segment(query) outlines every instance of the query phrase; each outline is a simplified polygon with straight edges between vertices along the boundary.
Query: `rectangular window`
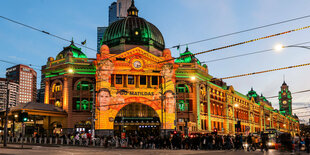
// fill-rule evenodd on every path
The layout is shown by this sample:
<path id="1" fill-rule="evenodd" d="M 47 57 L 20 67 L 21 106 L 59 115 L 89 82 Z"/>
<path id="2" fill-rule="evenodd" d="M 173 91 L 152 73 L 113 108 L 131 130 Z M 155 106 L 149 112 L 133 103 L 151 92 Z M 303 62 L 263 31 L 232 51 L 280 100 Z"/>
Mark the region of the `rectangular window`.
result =
<path id="1" fill-rule="evenodd" d="M 122 84 L 122 75 L 116 75 L 116 84 Z"/>
<path id="2" fill-rule="evenodd" d="M 140 85 L 146 85 L 146 76 L 140 76 Z"/>
<path id="3" fill-rule="evenodd" d="M 156 76 L 152 76 L 152 85 L 158 85 L 158 77 Z"/>
<path id="4" fill-rule="evenodd" d="M 128 75 L 128 84 L 134 84 L 134 76 L 132 75 Z"/>

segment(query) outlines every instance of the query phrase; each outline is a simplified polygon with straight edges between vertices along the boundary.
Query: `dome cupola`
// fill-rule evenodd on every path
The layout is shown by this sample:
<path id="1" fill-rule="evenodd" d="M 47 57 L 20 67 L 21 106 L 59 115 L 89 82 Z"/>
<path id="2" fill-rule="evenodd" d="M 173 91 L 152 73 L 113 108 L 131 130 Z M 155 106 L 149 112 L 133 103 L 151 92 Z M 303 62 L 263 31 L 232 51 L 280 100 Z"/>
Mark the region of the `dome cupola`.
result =
<path id="1" fill-rule="evenodd" d="M 68 54 L 73 54 L 71 55 L 75 58 L 87 58 L 87 57 L 81 50 L 81 48 L 76 47 L 74 44 L 74 42 L 72 38 L 71 43 L 69 46 L 63 48 L 63 50 L 56 56 L 56 60 L 65 58 Z"/>
<path id="2" fill-rule="evenodd" d="M 105 44 L 110 48 L 110 54 L 118 54 L 136 47 L 139 47 L 157 56 L 162 56 L 162 52 L 165 48 L 165 44 L 164 39 L 161 33 L 158 28 L 151 23 L 142 18 L 138 17 L 138 10 L 135 6 L 133 0 L 131 5 L 127 11 L 128 15 L 126 18 L 119 20 L 111 24 L 106 30 L 102 39 L 101 46 Z"/>

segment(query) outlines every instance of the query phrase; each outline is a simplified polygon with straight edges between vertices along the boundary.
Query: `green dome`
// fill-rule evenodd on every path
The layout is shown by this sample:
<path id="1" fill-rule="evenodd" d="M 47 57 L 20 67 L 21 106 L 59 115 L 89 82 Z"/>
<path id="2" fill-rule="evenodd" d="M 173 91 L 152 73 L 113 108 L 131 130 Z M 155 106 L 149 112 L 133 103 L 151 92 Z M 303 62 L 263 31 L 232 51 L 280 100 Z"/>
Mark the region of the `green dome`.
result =
<path id="1" fill-rule="evenodd" d="M 140 45 L 151 46 L 158 50 L 162 51 L 165 47 L 165 43 L 162 35 L 158 28 L 144 19 L 139 17 L 138 16 L 138 11 L 132 2 L 132 6 L 128 9 L 128 16 L 125 18 L 117 21 L 111 24 L 106 30 L 102 39 L 101 45 L 105 44 L 106 45 L 110 48 L 123 44 L 128 45 Z"/>
<path id="2" fill-rule="evenodd" d="M 68 47 L 64 47 L 63 50 L 64 51 L 62 51 L 56 56 L 56 60 L 65 58 L 68 54 L 71 51 L 74 58 L 87 58 L 87 57 L 81 50 L 81 48 L 76 47 L 74 44 L 73 40 L 72 40 L 70 45 Z"/>

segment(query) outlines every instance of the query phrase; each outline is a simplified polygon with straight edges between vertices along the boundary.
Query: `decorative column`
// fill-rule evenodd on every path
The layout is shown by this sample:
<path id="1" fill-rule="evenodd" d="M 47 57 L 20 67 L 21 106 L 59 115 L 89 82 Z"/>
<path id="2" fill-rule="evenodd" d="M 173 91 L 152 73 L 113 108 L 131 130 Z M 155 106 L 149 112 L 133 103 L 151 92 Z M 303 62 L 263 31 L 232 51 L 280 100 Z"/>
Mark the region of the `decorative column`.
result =
<path id="1" fill-rule="evenodd" d="M 225 118 L 226 122 L 226 127 L 224 128 L 225 134 L 229 134 L 230 129 L 229 122 L 229 106 L 227 105 L 229 105 L 228 101 L 228 97 L 227 92 L 225 96 L 226 100 L 224 107 L 224 110 L 226 111 L 224 111 L 226 119 Z"/>
<path id="2" fill-rule="evenodd" d="M 44 98 L 44 102 L 45 104 L 49 104 L 49 93 L 50 95 L 49 91 L 50 87 L 50 83 L 49 78 L 46 78 L 45 81 L 45 89 Z"/>
<path id="3" fill-rule="evenodd" d="M 68 92 L 69 94 L 68 87 L 68 78 L 66 77 L 65 76 L 63 80 L 64 82 L 63 91 L 62 96 L 63 94 L 63 110 L 68 111 Z"/>
<path id="4" fill-rule="evenodd" d="M 198 81 L 194 83 L 195 85 L 195 89 L 196 93 L 195 91 L 196 97 L 197 99 L 196 100 L 197 104 L 196 102 L 197 108 L 197 124 L 196 122 L 197 126 L 197 130 L 200 131 L 201 129 L 201 125 L 200 112 L 201 114 L 200 107 L 200 98 L 199 85 L 199 81 Z"/>
<path id="5" fill-rule="evenodd" d="M 208 83 L 206 84 L 207 96 L 207 104 L 208 118 L 208 131 L 211 132 L 212 132 L 211 125 L 211 116 L 210 103 L 211 105 L 210 100 L 210 87 Z"/>

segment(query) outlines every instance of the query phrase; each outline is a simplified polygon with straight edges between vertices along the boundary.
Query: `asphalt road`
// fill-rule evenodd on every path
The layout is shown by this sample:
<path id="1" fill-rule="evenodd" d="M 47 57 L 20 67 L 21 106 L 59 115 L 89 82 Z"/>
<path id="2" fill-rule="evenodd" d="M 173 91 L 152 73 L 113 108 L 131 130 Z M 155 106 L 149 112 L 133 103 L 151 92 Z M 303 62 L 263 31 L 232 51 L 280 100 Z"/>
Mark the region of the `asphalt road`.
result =
<path id="1" fill-rule="evenodd" d="M 217 155 L 215 154 L 235 155 L 248 154 L 259 155 L 266 154 L 270 155 L 291 154 L 289 153 L 281 153 L 275 150 L 271 150 L 267 153 L 263 153 L 259 151 L 252 152 L 238 151 L 215 151 L 193 150 L 154 150 L 146 149 L 148 150 L 140 149 L 109 149 L 103 148 L 81 147 L 67 146 L 51 147 L 41 146 L 27 145 L 24 147 L 28 149 L 20 149 L 18 145 L 8 145 L 9 148 L 4 148 L 0 144 L 0 155 L 13 155 L 17 154 L 28 155 L 85 155 L 83 154 L 90 155 L 102 154 L 113 155 L 137 155 L 141 154 L 146 155 L 199 155 L 212 154 Z"/>

